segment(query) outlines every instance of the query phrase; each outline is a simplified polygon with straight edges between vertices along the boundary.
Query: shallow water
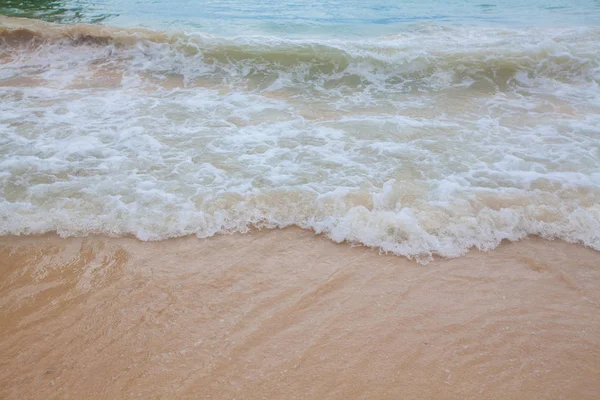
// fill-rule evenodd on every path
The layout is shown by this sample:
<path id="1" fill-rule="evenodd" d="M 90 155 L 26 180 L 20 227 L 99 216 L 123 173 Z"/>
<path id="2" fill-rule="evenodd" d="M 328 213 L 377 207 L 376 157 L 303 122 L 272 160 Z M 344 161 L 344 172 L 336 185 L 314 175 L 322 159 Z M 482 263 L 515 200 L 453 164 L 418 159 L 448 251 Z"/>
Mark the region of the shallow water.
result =
<path id="1" fill-rule="evenodd" d="M 242 35 L 251 34 L 301 37 L 310 36 L 343 37 L 363 37 L 393 34 L 420 23 L 466 25 L 516 26 L 522 27 L 541 26 L 573 26 L 598 25 L 600 21 L 600 3 L 596 0 L 529 0 L 525 1 L 509 0 L 502 1 L 462 0 L 395 0 L 346 1 L 334 0 L 317 1 L 313 0 L 252 1 L 244 0 L 207 0 L 201 1 L 179 0 L 160 1 L 148 0 L 101 0 L 97 1 L 23 0 L 2 0 L 0 4 L 0 13 L 9 16 L 38 18 L 51 22 L 71 23 L 82 22 L 101 22 L 106 24 L 131 27 L 143 26 L 154 29 L 173 29 L 205 32 L 220 35 Z"/>
<path id="2" fill-rule="evenodd" d="M 471 252 L 463 258 L 435 260 L 425 267 L 397 256 L 379 256 L 375 250 L 340 245 L 297 228 L 200 239 L 192 237 L 147 243 L 128 238 L 59 238 L 55 236 L 0 238 L 0 366 L 0 397 L 4 399 L 55 399 L 72 398 L 101 399 L 222 399 L 226 398 L 343 399 L 411 398 L 416 399 L 597 399 L 600 392 L 600 305 L 598 252 L 581 246 L 532 238 L 502 245 L 490 253 Z"/>

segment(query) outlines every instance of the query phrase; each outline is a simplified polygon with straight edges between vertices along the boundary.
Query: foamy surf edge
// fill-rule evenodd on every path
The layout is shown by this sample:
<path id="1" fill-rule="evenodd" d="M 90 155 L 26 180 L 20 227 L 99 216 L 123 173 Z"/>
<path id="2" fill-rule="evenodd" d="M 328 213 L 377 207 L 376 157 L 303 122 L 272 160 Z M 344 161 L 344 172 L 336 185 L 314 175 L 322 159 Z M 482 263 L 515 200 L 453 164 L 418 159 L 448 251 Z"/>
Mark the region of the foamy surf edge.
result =
<path id="1" fill-rule="evenodd" d="M 378 39 L 376 51 L 366 48 L 375 42 L 306 41 L 253 38 L 238 43 L 222 38 L 87 25 L 64 26 L 1 17 L 7 57 L 18 61 L 3 70 L 6 113 L 0 119 L 6 137 L 0 139 L 5 157 L 0 163 L 0 235 L 57 233 L 62 236 L 98 234 L 135 237 L 147 241 L 194 235 L 199 237 L 296 226 L 322 234 L 334 241 L 356 243 L 426 262 L 434 255 L 457 258 L 472 248 L 491 250 L 503 240 L 515 241 L 531 235 L 581 244 L 600 251 L 600 175 L 597 162 L 598 102 L 598 29 L 589 28 L 556 30 L 490 30 L 475 39 L 469 30 L 426 29 Z M 182 76 L 181 85 L 148 89 L 149 76 L 160 81 L 171 75 Z M 464 102 L 464 110 L 445 109 L 435 103 L 448 97 L 444 106 Z M 68 80 L 77 74 L 95 84 L 90 86 Z M 445 40 L 449 48 L 440 47 L 438 40 Z"/>

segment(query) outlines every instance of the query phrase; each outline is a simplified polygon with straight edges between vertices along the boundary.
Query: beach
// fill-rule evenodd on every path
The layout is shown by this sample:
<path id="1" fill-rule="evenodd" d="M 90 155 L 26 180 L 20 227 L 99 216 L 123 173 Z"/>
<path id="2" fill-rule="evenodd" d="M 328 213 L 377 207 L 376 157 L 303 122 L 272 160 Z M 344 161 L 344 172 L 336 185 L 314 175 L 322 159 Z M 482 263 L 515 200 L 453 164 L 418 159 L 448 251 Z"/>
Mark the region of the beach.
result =
<path id="1" fill-rule="evenodd" d="M 373 249 L 336 243 L 305 230 L 290 228 L 198 239 L 191 237 L 148 243 L 131 238 L 88 237 L 63 239 L 54 235 L 0 238 L 0 397 L 4 399 L 53 398 L 259 399 L 274 398 L 382 399 L 387 398 L 451 399 L 595 399 L 600 390 L 599 252 L 577 245 L 531 238 L 515 243 L 505 242 L 491 252 L 472 251 L 462 258 L 434 260 L 426 266 L 392 255 L 381 255 Z"/>
<path id="2" fill-rule="evenodd" d="M 0 3 L 0 399 L 553 399 L 600 399 L 600 2 L 593 0 L 496 0 L 348 1 L 182 0 L 27 0 Z"/>

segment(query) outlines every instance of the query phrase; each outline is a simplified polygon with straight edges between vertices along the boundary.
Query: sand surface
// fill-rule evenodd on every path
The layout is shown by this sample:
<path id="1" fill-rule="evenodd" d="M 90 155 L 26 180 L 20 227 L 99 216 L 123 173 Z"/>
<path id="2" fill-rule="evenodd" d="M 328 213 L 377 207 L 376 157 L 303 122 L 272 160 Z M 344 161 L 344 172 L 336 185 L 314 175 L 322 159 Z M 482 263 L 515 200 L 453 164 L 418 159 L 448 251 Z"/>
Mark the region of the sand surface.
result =
<path id="1" fill-rule="evenodd" d="M 95 237 L 62 239 L 56 236 L 0 238 L 0 399 L 336 399 L 600 399 L 600 253 L 577 245 L 531 238 L 517 243 L 506 243 L 490 253 L 473 251 L 461 259 L 437 259 L 426 266 L 362 247 L 338 244 L 298 228 L 201 239 L 193 237 L 148 243 L 126 238 Z"/>

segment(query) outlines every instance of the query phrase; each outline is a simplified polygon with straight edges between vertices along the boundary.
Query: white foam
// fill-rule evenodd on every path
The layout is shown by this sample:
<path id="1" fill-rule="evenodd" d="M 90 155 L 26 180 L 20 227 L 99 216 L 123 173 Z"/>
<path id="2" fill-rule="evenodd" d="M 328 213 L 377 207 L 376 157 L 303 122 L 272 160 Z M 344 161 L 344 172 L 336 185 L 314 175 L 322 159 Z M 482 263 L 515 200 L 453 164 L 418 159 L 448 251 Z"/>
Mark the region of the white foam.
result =
<path id="1" fill-rule="evenodd" d="M 199 51 L 187 53 L 169 43 L 140 42 L 135 46 L 47 44 L 36 51 L 20 48 L 4 49 L 11 61 L 0 66 L 0 100 L 0 234 L 26 234 L 56 231 L 62 235 L 108 234 L 134 235 L 143 240 L 157 240 L 189 234 L 205 237 L 220 233 L 245 231 L 251 226 L 274 228 L 295 225 L 329 235 L 334 240 L 355 242 L 426 261 L 434 254 L 455 258 L 473 247 L 487 251 L 505 239 L 517 240 L 531 234 L 577 242 L 600 250 L 600 90 L 596 82 L 599 63 L 597 33 L 585 29 L 547 32 L 451 31 L 408 32 L 376 43 L 329 41 L 326 46 L 356 60 L 327 76 L 314 72 L 304 60 L 286 69 L 256 62 L 260 57 L 227 63 L 205 59 L 209 38 L 191 42 Z M 259 47 L 313 46 L 317 44 L 250 37 L 245 45 Z M 516 72 L 504 81 L 498 79 L 482 90 L 484 68 L 501 73 L 503 62 Z M 180 76 L 182 84 L 168 85 L 167 79 Z M 38 79 L 33 83 L 23 83 L 25 78 Z M 331 83 L 346 78 L 351 83 Z"/>

